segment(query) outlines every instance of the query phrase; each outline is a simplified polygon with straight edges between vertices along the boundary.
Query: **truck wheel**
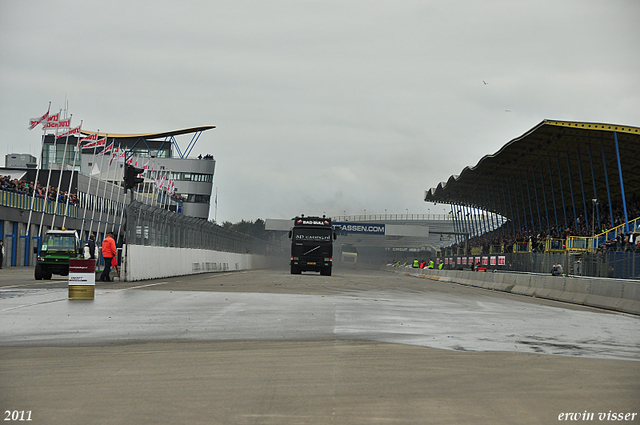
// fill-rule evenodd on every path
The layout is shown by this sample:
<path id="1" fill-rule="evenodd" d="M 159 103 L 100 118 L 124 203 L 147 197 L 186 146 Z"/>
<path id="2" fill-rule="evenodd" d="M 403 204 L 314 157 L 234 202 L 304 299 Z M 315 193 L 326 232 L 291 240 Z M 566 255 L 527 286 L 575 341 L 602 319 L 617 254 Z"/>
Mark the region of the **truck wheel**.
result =
<path id="1" fill-rule="evenodd" d="M 301 274 L 301 270 L 296 267 L 293 267 L 292 265 L 291 270 L 291 274 Z"/>
<path id="2" fill-rule="evenodd" d="M 324 276 L 331 276 L 331 268 L 326 268 L 328 269 L 321 270 L 320 274 Z"/>
<path id="3" fill-rule="evenodd" d="M 46 280 L 51 280 L 52 278 L 52 273 L 50 272 L 43 272 L 43 278 Z"/>
<path id="4" fill-rule="evenodd" d="M 42 280 L 43 278 L 42 268 L 41 264 L 37 264 L 35 267 L 35 271 L 34 274 L 35 280 Z"/>

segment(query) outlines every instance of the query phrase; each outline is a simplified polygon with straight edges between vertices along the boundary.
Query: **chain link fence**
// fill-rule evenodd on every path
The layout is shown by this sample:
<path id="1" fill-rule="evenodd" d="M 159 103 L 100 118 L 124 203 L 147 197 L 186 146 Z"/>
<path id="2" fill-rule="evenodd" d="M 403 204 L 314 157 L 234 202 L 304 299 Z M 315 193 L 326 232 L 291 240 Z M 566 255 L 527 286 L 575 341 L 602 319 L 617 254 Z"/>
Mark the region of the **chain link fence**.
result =
<path id="1" fill-rule="evenodd" d="M 126 217 L 125 243 L 136 245 L 200 249 L 239 253 L 246 253 L 262 255 L 267 254 L 267 242 L 260 239 L 224 228 L 216 224 L 197 218 L 187 216 L 136 201 L 134 201 L 127 206 Z"/>

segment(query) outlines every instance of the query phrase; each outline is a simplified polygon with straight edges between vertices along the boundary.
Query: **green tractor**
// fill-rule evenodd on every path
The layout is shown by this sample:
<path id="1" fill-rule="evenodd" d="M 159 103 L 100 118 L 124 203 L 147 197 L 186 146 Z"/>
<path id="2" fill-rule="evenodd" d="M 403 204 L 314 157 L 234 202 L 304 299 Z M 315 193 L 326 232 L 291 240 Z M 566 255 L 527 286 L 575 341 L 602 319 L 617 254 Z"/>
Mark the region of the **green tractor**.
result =
<path id="1" fill-rule="evenodd" d="M 69 260 L 83 258 L 83 249 L 76 231 L 66 230 L 48 230 L 43 238 L 39 254 L 38 247 L 34 247 L 34 253 L 38 254 L 35 269 L 34 276 L 36 280 L 49 279 L 55 274 L 65 276 L 69 275 Z"/>

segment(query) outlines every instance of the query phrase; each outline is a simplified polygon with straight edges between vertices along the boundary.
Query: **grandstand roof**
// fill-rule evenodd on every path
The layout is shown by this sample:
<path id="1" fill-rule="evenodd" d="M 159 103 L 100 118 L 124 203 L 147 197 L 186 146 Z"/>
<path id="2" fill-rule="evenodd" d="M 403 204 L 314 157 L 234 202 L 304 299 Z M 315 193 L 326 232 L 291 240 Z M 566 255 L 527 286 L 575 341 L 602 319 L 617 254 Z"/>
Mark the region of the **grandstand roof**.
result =
<path id="1" fill-rule="evenodd" d="M 485 156 L 474 167 L 465 167 L 460 174 L 451 176 L 448 180 L 425 192 L 424 201 L 465 205 L 497 213 L 513 219 L 518 215 L 537 215 L 537 208 L 554 210 L 554 200 L 558 209 L 562 208 L 563 198 L 568 209 L 575 205 L 578 216 L 583 212 L 585 203 L 591 214 L 591 199 L 598 198 L 601 203 L 607 203 L 607 185 L 611 195 L 612 204 L 622 201 L 618 155 L 627 204 L 631 198 L 640 197 L 640 170 L 638 163 L 640 148 L 640 127 L 595 123 L 545 120 L 523 135 L 509 142 L 494 154 Z M 619 156 L 616 150 L 615 137 L 617 137 Z"/>
<path id="2" fill-rule="evenodd" d="M 204 131 L 215 128 L 215 126 L 202 126 L 198 127 L 195 127 L 163 132 L 151 133 L 129 134 L 98 133 L 98 137 L 107 137 L 121 139 L 135 139 L 142 138 L 150 140 L 153 139 L 157 139 L 174 136 L 199 132 Z M 82 130 L 81 133 L 85 135 L 90 135 L 96 133 L 93 131 Z"/>

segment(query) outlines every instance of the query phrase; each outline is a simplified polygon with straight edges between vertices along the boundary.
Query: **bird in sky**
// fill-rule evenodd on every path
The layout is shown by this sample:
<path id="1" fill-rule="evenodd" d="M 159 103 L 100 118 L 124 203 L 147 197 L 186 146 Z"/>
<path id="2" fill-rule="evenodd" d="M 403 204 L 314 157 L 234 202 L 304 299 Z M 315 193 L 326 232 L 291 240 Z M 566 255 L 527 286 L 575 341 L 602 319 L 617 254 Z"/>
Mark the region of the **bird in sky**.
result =
<path id="1" fill-rule="evenodd" d="M 488 83 L 487 82 L 483 80 L 484 85 L 488 85 Z"/>

